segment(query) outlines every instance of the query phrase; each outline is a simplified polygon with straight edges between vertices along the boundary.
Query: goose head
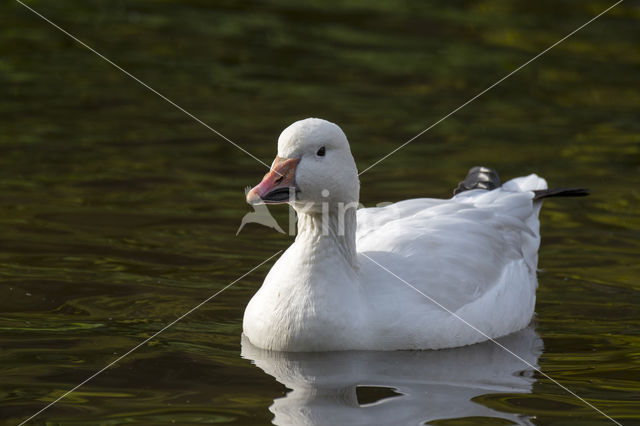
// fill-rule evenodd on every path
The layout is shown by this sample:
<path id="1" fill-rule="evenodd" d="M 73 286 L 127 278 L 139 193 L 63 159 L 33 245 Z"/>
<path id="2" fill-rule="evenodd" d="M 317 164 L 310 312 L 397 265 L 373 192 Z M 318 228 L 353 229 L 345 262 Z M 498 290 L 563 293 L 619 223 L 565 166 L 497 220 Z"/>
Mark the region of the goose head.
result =
<path id="1" fill-rule="evenodd" d="M 341 204 L 357 203 L 359 195 L 359 183 L 357 169 L 345 134 L 336 124 L 317 118 L 309 118 L 293 123 L 282 132 L 278 140 L 278 152 L 269 172 L 265 175 L 261 182 L 247 193 L 246 199 L 249 204 L 274 204 L 289 203 L 299 212 L 322 212 L 323 202 L 332 209 Z"/>

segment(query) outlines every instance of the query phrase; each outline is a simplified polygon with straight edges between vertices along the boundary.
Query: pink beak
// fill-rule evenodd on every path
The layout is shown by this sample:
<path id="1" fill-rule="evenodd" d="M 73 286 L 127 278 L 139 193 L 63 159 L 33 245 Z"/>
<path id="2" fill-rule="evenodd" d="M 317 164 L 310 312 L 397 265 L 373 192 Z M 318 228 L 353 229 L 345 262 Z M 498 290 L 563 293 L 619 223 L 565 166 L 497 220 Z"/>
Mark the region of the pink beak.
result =
<path id="1" fill-rule="evenodd" d="M 300 160 L 299 158 L 284 158 L 276 157 L 271 169 L 257 186 L 253 187 L 247 194 L 246 199 L 249 204 L 279 204 L 286 203 L 294 199 L 297 189 L 295 185 L 295 179 L 296 167 Z"/>

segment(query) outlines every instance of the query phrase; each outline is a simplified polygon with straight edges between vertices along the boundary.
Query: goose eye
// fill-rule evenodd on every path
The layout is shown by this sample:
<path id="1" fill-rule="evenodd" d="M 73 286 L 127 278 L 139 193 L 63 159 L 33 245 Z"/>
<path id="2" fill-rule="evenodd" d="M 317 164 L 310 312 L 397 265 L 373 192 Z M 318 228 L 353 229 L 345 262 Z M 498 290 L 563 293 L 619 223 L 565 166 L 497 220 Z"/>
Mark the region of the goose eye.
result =
<path id="1" fill-rule="evenodd" d="M 325 156 L 325 148 L 324 146 L 320 148 L 317 152 L 317 156 Z"/>

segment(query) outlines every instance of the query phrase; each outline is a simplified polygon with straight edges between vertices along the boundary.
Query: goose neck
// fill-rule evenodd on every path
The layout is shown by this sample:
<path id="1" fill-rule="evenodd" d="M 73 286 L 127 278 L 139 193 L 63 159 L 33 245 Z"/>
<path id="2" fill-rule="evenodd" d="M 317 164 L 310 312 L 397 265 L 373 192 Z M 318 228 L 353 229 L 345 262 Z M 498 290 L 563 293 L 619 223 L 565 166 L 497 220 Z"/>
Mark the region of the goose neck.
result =
<path id="1" fill-rule="evenodd" d="M 343 259 L 353 268 L 357 270 L 357 260 L 355 236 L 357 224 L 356 219 L 356 209 L 354 208 L 335 210 L 322 213 L 318 212 L 298 213 L 298 233 L 295 241 L 307 247 L 313 253 L 322 253 L 326 256 L 338 256 Z"/>

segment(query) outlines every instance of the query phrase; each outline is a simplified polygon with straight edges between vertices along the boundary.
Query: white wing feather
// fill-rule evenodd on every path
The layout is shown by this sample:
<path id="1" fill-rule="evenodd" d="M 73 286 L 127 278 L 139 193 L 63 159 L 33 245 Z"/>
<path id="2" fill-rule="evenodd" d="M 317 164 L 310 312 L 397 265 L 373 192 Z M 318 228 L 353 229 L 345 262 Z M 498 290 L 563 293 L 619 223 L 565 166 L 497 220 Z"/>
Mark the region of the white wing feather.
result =
<path id="1" fill-rule="evenodd" d="M 482 327 L 483 323 L 498 325 L 496 330 L 486 329 L 491 334 L 505 334 L 498 324 L 515 327 L 514 318 L 519 315 L 508 305 L 512 303 L 522 311 L 524 326 L 530 320 L 535 300 L 537 253 L 540 241 L 538 216 L 541 202 L 533 202 L 533 190 L 547 188 L 546 181 L 535 174 L 507 182 L 502 187 L 492 191 L 474 190 L 461 193 L 449 200 L 423 199 L 408 200 L 384 207 L 358 210 L 357 249 L 392 271 L 451 311 L 465 316 L 470 322 Z M 393 298 L 407 299 L 406 291 L 413 292 L 411 298 L 421 305 L 429 304 L 431 308 L 417 310 L 407 306 L 407 316 L 419 311 L 432 326 L 439 320 L 451 320 L 451 315 L 442 316 L 443 310 L 427 301 L 412 289 L 401 290 L 397 286 L 403 284 L 366 259 L 361 259 L 365 286 L 372 285 L 370 293 L 380 305 L 381 313 L 384 318 L 385 305 L 394 306 Z M 490 316 L 505 316 L 504 321 L 491 321 Z M 400 316 L 397 321 L 421 321 L 410 318 Z M 437 346 L 437 336 L 430 336 L 432 342 Z M 496 310 L 495 314 L 489 316 L 485 310 Z M 446 326 L 449 332 L 454 332 L 450 324 Z M 509 288 L 510 284 L 522 288 Z M 509 300 L 516 297 L 521 300 Z"/>

